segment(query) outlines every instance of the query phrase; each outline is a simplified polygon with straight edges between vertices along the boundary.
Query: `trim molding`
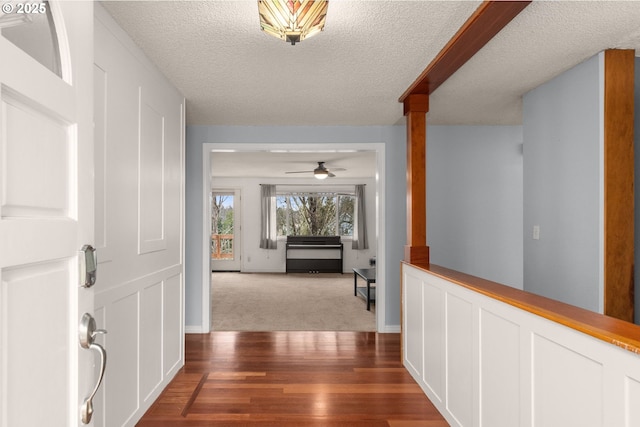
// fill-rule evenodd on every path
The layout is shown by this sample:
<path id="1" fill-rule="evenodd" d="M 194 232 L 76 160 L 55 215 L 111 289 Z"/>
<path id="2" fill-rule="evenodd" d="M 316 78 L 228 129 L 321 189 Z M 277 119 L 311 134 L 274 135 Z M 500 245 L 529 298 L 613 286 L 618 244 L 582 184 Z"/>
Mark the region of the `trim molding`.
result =
<path id="1" fill-rule="evenodd" d="M 481 294 L 567 327 L 640 356 L 640 326 L 608 316 L 597 313 L 558 301 L 467 274 L 436 265 L 421 265 L 402 263 L 443 279 L 451 283 Z"/>
<path id="2" fill-rule="evenodd" d="M 205 333 L 203 330 L 201 325 L 185 325 L 185 334 L 200 334 Z"/>
<path id="3" fill-rule="evenodd" d="M 401 325 L 388 325 L 380 332 L 383 333 L 401 333 Z"/>
<path id="4" fill-rule="evenodd" d="M 375 151 L 377 171 L 376 184 L 376 191 L 378 202 L 376 223 L 378 279 L 376 285 L 379 290 L 376 300 L 376 330 L 381 333 L 386 327 L 386 311 L 385 307 L 386 293 L 386 256 L 385 252 L 386 244 L 385 214 L 386 208 L 386 175 L 385 171 L 386 153 L 386 144 L 381 142 L 362 143 L 358 142 L 350 143 L 284 143 L 280 144 L 266 143 L 246 143 L 242 144 L 232 143 L 207 142 L 202 144 L 202 158 L 203 166 L 202 175 L 203 185 L 202 194 L 203 200 L 207 200 L 211 188 L 210 169 L 210 153 L 221 150 L 233 150 L 239 152 L 263 151 L 280 149 L 285 150 L 303 149 L 308 151 L 337 150 L 352 149 L 360 151 Z M 209 238 L 206 232 L 203 232 L 201 245 L 202 251 L 201 257 L 203 262 L 200 279 L 202 288 L 202 322 L 200 332 L 195 332 L 193 324 L 185 326 L 185 333 L 209 333 L 211 320 L 210 285 L 211 271 L 209 263 L 210 256 L 209 251 Z M 210 230 L 210 216 L 208 203 L 203 203 L 203 219 L 202 230 Z"/>

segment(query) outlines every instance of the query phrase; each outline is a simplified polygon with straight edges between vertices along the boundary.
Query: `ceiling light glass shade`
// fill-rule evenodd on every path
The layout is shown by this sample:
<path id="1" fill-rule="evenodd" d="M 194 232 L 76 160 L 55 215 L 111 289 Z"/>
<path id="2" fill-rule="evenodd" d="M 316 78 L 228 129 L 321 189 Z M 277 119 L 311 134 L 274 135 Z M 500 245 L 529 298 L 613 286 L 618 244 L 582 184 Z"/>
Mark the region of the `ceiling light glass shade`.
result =
<path id="1" fill-rule="evenodd" d="M 324 165 L 324 162 L 318 162 L 318 167 L 314 169 L 314 177 L 321 180 L 325 179 L 329 176 L 329 172 Z"/>
<path id="2" fill-rule="evenodd" d="M 292 45 L 314 35 L 323 30 L 325 24 L 328 7 L 328 0 L 259 0 L 258 4 L 261 26 L 262 30 L 271 35 L 291 43 Z"/>

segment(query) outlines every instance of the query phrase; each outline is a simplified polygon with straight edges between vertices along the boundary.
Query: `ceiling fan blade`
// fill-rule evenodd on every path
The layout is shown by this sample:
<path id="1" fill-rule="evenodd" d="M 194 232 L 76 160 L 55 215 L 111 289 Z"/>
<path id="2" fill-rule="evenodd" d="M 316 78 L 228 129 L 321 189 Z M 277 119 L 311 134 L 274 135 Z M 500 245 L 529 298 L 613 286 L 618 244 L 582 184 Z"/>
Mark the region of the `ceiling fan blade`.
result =
<path id="1" fill-rule="evenodd" d="M 325 174 L 329 177 L 333 177 L 337 176 L 331 172 L 338 171 L 345 171 L 348 169 L 342 168 L 327 168 L 323 162 L 318 162 L 318 166 L 315 170 L 299 171 L 288 171 L 284 174 L 289 174 L 310 173 L 315 174 L 319 173 L 321 174 Z"/>

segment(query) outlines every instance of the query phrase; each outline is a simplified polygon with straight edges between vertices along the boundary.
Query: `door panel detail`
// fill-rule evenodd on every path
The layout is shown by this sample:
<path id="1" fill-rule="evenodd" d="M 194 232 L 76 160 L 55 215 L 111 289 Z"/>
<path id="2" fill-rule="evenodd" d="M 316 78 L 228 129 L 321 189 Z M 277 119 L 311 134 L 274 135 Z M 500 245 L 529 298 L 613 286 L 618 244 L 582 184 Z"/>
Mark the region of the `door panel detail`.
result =
<path id="1" fill-rule="evenodd" d="M 3 315 L 0 321 L 1 328 L 0 375 L 4 388 L 0 411 L 5 419 L 0 421 L 2 426 L 52 425 L 50 420 L 56 420 L 56 425 L 68 425 L 70 418 L 67 402 L 68 393 L 71 388 L 69 362 L 70 350 L 67 344 L 67 321 L 71 298 L 68 285 L 71 277 L 69 260 L 58 261 L 30 264 L 1 270 L 0 311 Z M 37 332 L 37 348 L 46 349 L 46 363 L 43 363 L 42 352 L 35 351 L 30 334 L 25 331 Z M 48 388 L 41 386 L 44 378 L 47 384 L 54 384 L 58 393 L 52 394 Z M 51 305 L 59 310 L 51 312 Z M 33 410 L 36 401 L 38 410 Z"/>
<path id="2" fill-rule="evenodd" d="M 2 99 L 1 108 L 4 131 L 0 142 L 4 157 L 3 175 L 2 180 L 5 184 L 5 191 L 2 198 L 2 217 L 42 217 L 65 218 L 70 217 L 70 199 L 69 194 L 70 184 L 69 163 L 74 151 L 70 139 L 69 125 L 39 104 L 16 94 L 6 87 L 2 87 L 1 94 Z M 25 168 L 26 163 L 31 167 Z"/>
<path id="3" fill-rule="evenodd" d="M 138 233 L 139 237 L 139 254 L 166 249 L 166 242 L 164 236 L 164 185 L 165 181 L 164 170 L 165 135 L 165 117 L 150 105 L 150 95 L 141 87 L 139 93 L 139 107 L 140 111 L 139 132 L 139 215 Z"/>

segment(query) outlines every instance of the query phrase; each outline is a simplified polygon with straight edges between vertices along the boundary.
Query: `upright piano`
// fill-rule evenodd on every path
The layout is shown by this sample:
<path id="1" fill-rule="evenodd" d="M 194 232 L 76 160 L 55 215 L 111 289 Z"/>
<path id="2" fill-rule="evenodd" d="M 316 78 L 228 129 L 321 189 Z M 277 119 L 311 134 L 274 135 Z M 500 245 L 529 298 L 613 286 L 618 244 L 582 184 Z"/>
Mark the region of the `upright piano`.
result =
<path id="1" fill-rule="evenodd" d="M 326 272 L 343 273 L 343 245 L 340 240 L 340 236 L 287 236 L 286 251 L 286 272 L 298 272 L 321 273 Z M 323 253 L 322 257 L 312 257 L 312 250 L 319 250 L 323 252 L 314 252 L 317 254 Z M 324 256 L 325 250 L 327 257 Z M 307 251 L 306 255 L 303 251 Z"/>

